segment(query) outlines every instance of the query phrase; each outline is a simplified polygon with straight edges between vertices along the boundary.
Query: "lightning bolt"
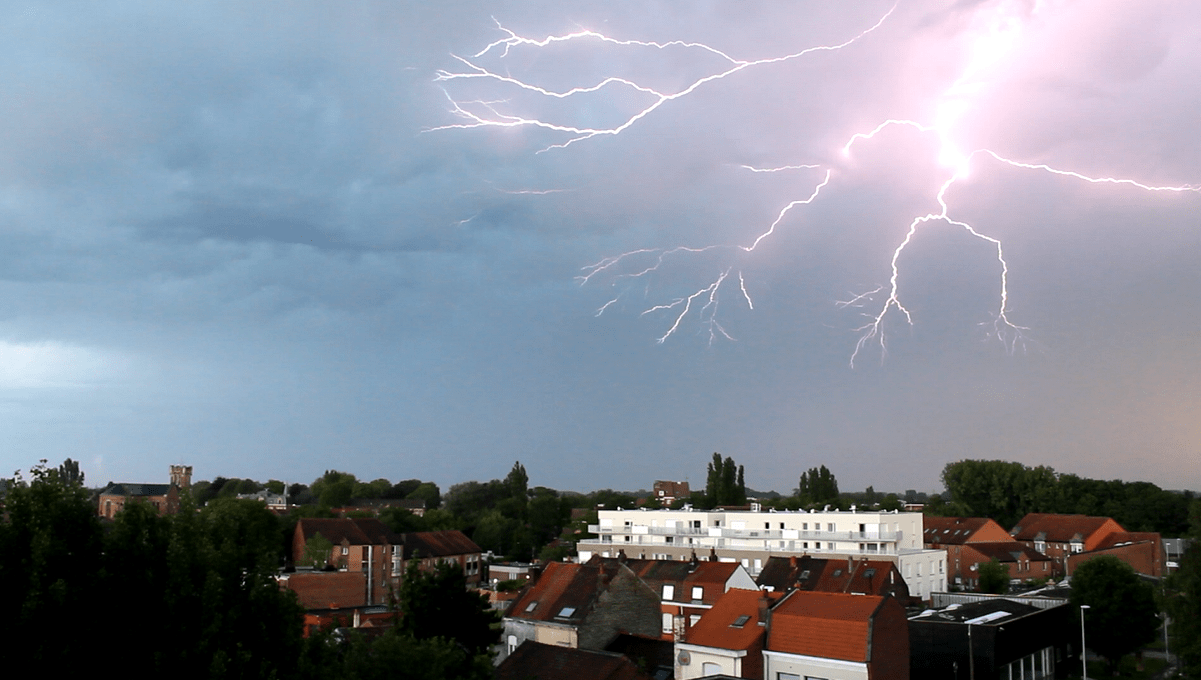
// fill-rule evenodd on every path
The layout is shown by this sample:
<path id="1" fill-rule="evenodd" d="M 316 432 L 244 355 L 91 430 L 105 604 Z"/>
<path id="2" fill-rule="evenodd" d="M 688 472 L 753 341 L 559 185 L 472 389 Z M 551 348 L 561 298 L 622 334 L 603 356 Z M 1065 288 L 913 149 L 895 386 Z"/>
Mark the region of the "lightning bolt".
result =
<path id="1" fill-rule="evenodd" d="M 537 39 L 524 37 L 496 22 L 502 37 L 468 57 L 451 55 L 460 68 L 436 71 L 435 80 L 442 88 L 456 122 L 427 128 L 426 132 L 483 128 L 537 128 L 556 135 L 558 140 L 537 153 L 560 149 L 598 137 L 617 136 L 670 103 L 685 97 L 706 85 L 757 67 L 801 59 L 811 54 L 843 50 L 867 38 L 883 26 L 896 9 L 895 4 L 873 23 L 845 40 L 762 59 L 740 59 L 704 43 L 677 40 L 665 42 L 618 39 L 589 29 Z M 984 27 L 974 53 L 961 75 L 940 99 L 936 124 L 904 119 L 887 119 L 870 129 L 852 134 L 840 150 L 848 158 L 857 145 L 874 141 L 886 128 L 901 127 L 938 137 L 939 159 L 952 170 L 930 190 L 938 209 L 912 218 L 892 254 L 888 284 L 835 303 L 838 308 L 864 309 L 881 293 L 885 298 L 875 313 L 863 313 L 867 321 L 852 329 L 858 336 L 849 361 L 851 368 L 868 345 L 878 344 L 882 362 L 889 352 L 884 323 L 894 313 L 913 326 L 913 314 L 901 301 L 902 258 L 923 227 L 936 222 L 960 229 L 996 253 L 1000 290 L 986 334 L 998 340 L 1010 354 L 1026 346 L 1025 328 L 1009 319 L 1009 268 L 1001 241 L 953 215 L 947 194 L 965 177 L 974 161 L 987 160 L 1016 169 L 1034 171 L 1085 182 L 1156 192 L 1201 192 L 1199 185 L 1158 186 L 1127 178 L 1091 176 L 1045 164 L 1016 160 L 989 149 L 977 149 L 960 154 L 949 133 L 966 97 L 974 92 L 977 77 L 988 67 L 1000 62 L 1020 34 L 1021 23 L 999 13 L 984 17 Z M 485 59 L 502 60 L 518 49 L 541 49 L 575 42 L 596 43 L 614 48 L 641 48 L 696 51 L 719 62 L 721 66 L 673 91 L 663 91 L 624 77 L 608 76 L 588 84 L 557 90 L 483 65 Z M 582 268 L 576 280 L 583 286 L 602 276 L 613 284 L 643 280 L 672 261 L 704 253 L 751 254 L 781 229 L 793 212 L 815 202 L 840 168 L 819 164 L 793 164 L 767 167 L 739 164 L 735 167 L 755 174 L 816 171 L 819 176 L 807 193 L 782 205 L 771 223 L 758 230 L 757 236 L 742 243 L 637 249 L 607 257 Z M 525 115 L 514 111 L 511 99 L 456 98 L 451 91 L 464 83 L 487 81 L 523 93 L 558 101 L 583 95 L 621 91 L 648 101 L 611 127 L 595 127 L 564 120 Z M 641 315 L 667 315 L 667 329 L 656 341 L 662 344 L 679 330 L 691 313 L 708 332 L 710 345 L 719 338 L 734 339 L 718 321 L 717 309 L 734 267 L 722 267 L 710 282 L 691 293 L 645 308 Z M 755 309 L 742 270 L 737 271 L 738 289 L 749 310 Z M 595 313 L 599 317 L 627 293 L 629 288 L 603 304 Z"/>

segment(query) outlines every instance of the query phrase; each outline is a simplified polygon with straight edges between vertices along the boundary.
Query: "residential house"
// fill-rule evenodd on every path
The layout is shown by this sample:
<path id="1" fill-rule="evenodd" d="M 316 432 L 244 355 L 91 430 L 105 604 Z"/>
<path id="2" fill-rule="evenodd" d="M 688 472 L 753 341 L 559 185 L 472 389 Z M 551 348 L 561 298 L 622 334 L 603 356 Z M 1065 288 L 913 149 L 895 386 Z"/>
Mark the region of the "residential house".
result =
<path id="1" fill-rule="evenodd" d="M 594 554 L 590 562 L 602 563 L 611 568 L 623 563 L 660 596 L 661 636 L 664 640 L 682 640 L 688 628 L 698 620 L 726 592 L 732 588 L 757 589 L 755 582 L 740 564 L 732 562 L 702 561 L 694 555 L 687 561 L 628 559 L 622 551 L 617 558 L 603 558 Z"/>
<path id="2" fill-rule="evenodd" d="M 766 648 L 763 653 L 765 680 L 800 680 L 808 678 L 838 680 L 908 680 L 910 651 L 908 626 L 904 608 L 897 598 L 794 590 L 770 610 Z"/>
<path id="3" fill-rule="evenodd" d="M 376 516 L 385 509 L 396 508 L 407 510 L 417 516 L 423 516 L 425 511 L 425 501 L 421 499 L 351 499 L 342 507 L 335 509 L 336 513 L 344 517 L 351 513 L 370 513 Z"/>
<path id="4" fill-rule="evenodd" d="M 180 505 L 180 492 L 190 488 L 192 471 L 192 466 L 170 465 L 169 484 L 109 483 L 100 493 L 98 503 L 98 513 L 100 517 L 111 519 L 129 503 L 135 501 L 144 503 L 155 509 L 161 515 L 172 515 L 178 513 Z"/>
<path id="5" fill-rule="evenodd" d="M 767 635 L 768 613 L 772 605 L 783 597 L 783 593 L 739 589 L 728 590 L 688 631 L 685 638 L 676 644 L 675 680 L 689 680 L 721 674 L 739 678 L 763 679 L 763 652 Z"/>
<path id="6" fill-rule="evenodd" d="M 1071 607 L 1064 604 L 1050 604 L 1041 608 L 1003 598 L 991 598 L 973 602 L 952 605 L 940 610 L 927 610 L 909 619 L 910 673 L 913 678 L 941 678 L 971 680 L 1041 680 L 1045 678 L 1063 678 L 1080 670 L 1079 647 L 1079 629 Z"/>
<path id="7" fill-rule="evenodd" d="M 1029 513 L 1008 533 L 1016 540 L 1055 560 L 1054 576 L 1058 577 L 1066 573 L 1066 560 L 1068 555 L 1095 550 L 1110 533 L 1126 531 L 1112 518 L 1074 515 Z"/>
<path id="8" fill-rule="evenodd" d="M 946 552 L 940 549 L 925 549 L 922 543 L 923 519 L 922 514 L 879 511 L 765 512 L 721 510 L 701 511 L 687 508 L 679 510 L 598 510 L 598 524 L 589 526 L 589 531 L 598 536 L 578 542 L 579 559 L 585 561 L 595 554 L 614 558 L 620 550 L 654 559 L 688 560 L 693 553 L 713 552 L 719 560 L 740 562 L 753 577 L 759 574 L 769 557 L 810 554 L 828 558 L 865 557 L 897 563 L 912 596 L 927 600 L 931 592 L 946 591 Z"/>
<path id="9" fill-rule="evenodd" d="M 889 561 L 847 558 L 826 559 L 803 555 L 799 557 L 792 555 L 786 557 L 770 557 L 756 580 L 758 587 L 785 594 L 795 589 L 811 591 L 838 592 L 897 597 L 903 605 L 909 602 L 909 589 L 896 564 Z"/>
<path id="10" fill-rule="evenodd" d="M 481 548 L 460 531 L 456 530 L 406 533 L 402 535 L 406 561 L 416 559 L 421 570 L 431 569 L 435 564 L 448 562 L 456 565 L 463 570 L 469 587 L 478 586 L 481 580 L 482 561 Z"/>
<path id="11" fill-rule="evenodd" d="M 269 510 L 278 513 L 286 513 L 289 506 L 286 495 L 273 493 L 265 489 L 256 493 L 238 494 L 237 498 L 243 500 L 254 500 L 264 503 Z"/>
<path id="12" fill-rule="evenodd" d="M 690 489 L 689 482 L 665 481 L 654 481 L 652 492 L 652 496 L 657 500 L 665 507 L 669 506 L 677 500 L 690 498 Z"/>
<path id="13" fill-rule="evenodd" d="M 322 568 L 329 565 L 344 571 L 364 573 L 364 598 L 367 605 L 387 604 L 398 591 L 404 568 L 404 535 L 394 534 L 381 520 L 370 518 L 345 519 L 303 518 L 298 522 L 293 535 L 292 562 L 299 567 Z"/>
<path id="14" fill-rule="evenodd" d="M 280 586 L 296 593 L 299 603 L 307 610 L 325 609 L 330 610 L 353 609 L 367 606 L 366 574 L 361 571 L 299 571 L 279 575 Z"/>
<path id="15" fill-rule="evenodd" d="M 1130 565 L 1137 572 L 1148 576 L 1159 577 L 1166 574 L 1166 562 L 1164 550 L 1164 541 L 1158 532 L 1111 532 L 1091 550 L 1069 555 L 1066 562 L 1067 574 L 1071 575 L 1082 564 L 1097 556 L 1104 555 L 1113 556 Z"/>
<path id="16" fill-rule="evenodd" d="M 545 570 L 524 589 L 508 610 L 504 620 L 502 659 L 511 654 L 527 640 L 557 646 L 595 650 L 603 649 L 621 633 L 657 638 L 660 633 L 660 601 L 657 593 L 624 564 L 610 565 L 594 562 L 584 564 L 553 562 L 547 564 Z"/>
<path id="17" fill-rule="evenodd" d="M 979 589 L 979 569 L 981 564 L 990 562 L 994 559 L 1006 567 L 1010 581 L 1015 582 L 1034 579 L 1046 579 L 1054 576 L 1056 564 L 1055 560 L 1017 541 L 1001 541 L 973 543 L 958 546 L 957 558 L 962 566 L 962 576 L 957 578 L 956 583 L 970 589 Z"/>
<path id="18" fill-rule="evenodd" d="M 619 653 L 566 647 L 527 640 L 497 665 L 495 676 L 497 680 L 634 680 L 655 680 L 628 658 Z"/>
<path id="19" fill-rule="evenodd" d="M 924 522 L 924 533 L 923 540 L 925 547 L 933 549 L 941 548 L 946 550 L 947 556 L 948 584 L 956 586 L 974 588 L 976 580 L 976 565 L 980 560 L 980 551 L 974 551 L 965 557 L 963 547 L 970 544 L 1007 542 L 1017 545 L 1016 541 L 1003 527 L 993 520 L 986 518 L 962 517 L 925 517 Z M 986 563 L 990 558 L 983 558 Z"/>

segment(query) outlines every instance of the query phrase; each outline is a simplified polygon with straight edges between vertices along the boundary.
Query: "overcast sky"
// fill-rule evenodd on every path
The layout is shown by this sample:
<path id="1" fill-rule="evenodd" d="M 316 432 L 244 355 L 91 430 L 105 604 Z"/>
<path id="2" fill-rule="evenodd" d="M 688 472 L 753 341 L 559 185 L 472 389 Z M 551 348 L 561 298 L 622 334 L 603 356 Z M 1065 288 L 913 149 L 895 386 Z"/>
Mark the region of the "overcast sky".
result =
<path id="1" fill-rule="evenodd" d="M 40 460 L 80 459 L 88 481 L 165 482 L 169 463 L 193 464 L 196 480 L 224 476 L 309 482 L 331 467 L 368 479 L 491 480 L 521 460 L 534 484 L 574 490 L 649 488 L 655 479 L 687 479 L 698 487 L 714 450 L 745 465 L 748 486 L 789 492 L 804 469 L 827 464 L 845 490 L 938 490 L 942 466 L 960 458 L 1002 458 L 1092 477 L 1151 481 L 1167 488 L 1201 488 L 1201 192 L 1143 189 L 1201 185 L 1201 16 L 1190 2 L 996 2 L 797 2 L 523 2 L 201 3 L 5 3 L 0 19 L 0 462 L 7 473 Z M 1017 163 L 1139 182 L 1115 185 L 1002 162 L 982 149 Z M 518 35 L 538 40 L 586 31 L 604 34 L 543 43 L 488 44 Z M 895 276 L 898 306 L 885 307 L 900 245 Z"/>

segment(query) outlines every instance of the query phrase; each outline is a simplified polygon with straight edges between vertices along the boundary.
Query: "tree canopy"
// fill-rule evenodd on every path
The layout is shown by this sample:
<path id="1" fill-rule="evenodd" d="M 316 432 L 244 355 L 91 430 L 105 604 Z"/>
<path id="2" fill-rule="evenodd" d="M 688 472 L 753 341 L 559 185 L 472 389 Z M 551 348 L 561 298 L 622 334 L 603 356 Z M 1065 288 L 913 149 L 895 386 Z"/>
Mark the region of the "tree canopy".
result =
<path id="1" fill-rule="evenodd" d="M 1152 586 L 1140 578 L 1129 565 L 1111 556 L 1098 556 L 1086 562 L 1076 569 L 1071 581 L 1071 603 L 1078 608 L 1086 604 L 1089 608 L 1084 614 L 1087 645 L 1106 659 L 1112 672 L 1122 657 L 1153 641 L 1158 624 L 1156 603 Z"/>

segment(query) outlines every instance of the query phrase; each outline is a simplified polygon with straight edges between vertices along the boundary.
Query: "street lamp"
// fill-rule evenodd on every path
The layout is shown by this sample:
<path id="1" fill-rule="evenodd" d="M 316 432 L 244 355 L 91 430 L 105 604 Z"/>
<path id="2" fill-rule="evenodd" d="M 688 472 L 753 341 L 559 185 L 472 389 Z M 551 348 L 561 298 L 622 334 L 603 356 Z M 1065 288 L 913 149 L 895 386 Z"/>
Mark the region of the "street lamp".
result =
<path id="1" fill-rule="evenodd" d="M 1081 652 L 1083 673 L 1082 680 L 1087 680 L 1087 657 L 1085 637 L 1084 616 L 1084 611 L 1091 607 L 1088 605 L 1080 605 L 1081 621 L 1081 631 L 1082 647 Z"/>

